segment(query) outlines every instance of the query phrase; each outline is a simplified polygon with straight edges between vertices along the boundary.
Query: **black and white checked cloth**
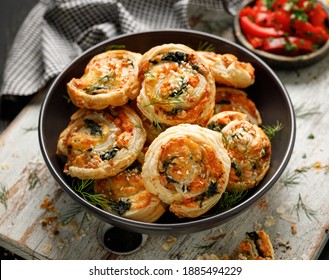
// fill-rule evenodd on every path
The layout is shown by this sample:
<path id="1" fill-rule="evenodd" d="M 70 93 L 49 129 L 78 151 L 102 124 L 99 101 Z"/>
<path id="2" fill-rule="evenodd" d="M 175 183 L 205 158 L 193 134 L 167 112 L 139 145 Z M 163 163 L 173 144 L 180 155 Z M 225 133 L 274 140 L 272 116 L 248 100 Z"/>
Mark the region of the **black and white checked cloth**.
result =
<path id="1" fill-rule="evenodd" d="M 192 5 L 196 5 L 215 13 L 231 12 L 239 1 L 202 0 L 71 0 L 42 0 L 33 8 L 18 31 L 6 63 L 1 90 L 1 94 L 6 95 L 25 96 L 33 94 L 43 87 L 49 80 L 59 74 L 66 65 L 85 50 L 97 43 L 109 38 L 113 38 L 118 35 L 149 30 L 176 28 L 190 28 L 188 21 L 188 8 Z"/>

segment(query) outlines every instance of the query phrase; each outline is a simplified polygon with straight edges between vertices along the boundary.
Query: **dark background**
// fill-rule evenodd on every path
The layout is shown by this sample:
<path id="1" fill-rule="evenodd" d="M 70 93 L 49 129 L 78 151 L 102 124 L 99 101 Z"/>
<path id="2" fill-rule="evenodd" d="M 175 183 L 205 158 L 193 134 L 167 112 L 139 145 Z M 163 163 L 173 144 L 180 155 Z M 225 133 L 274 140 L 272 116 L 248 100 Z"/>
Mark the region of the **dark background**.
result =
<path id="1" fill-rule="evenodd" d="M 30 11 L 39 0 L 1 0 L 0 17 L 0 85 L 2 84 L 3 78 L 3 73 L 5 65 L 6 58 L 10 50 L 16 34 L 19 28 Z M 30 99 L 30 97 L 21 97 L 17 98 L 9 97 L 4 97 L 0 95 L 0 134 L 8 124 L 17 114 L 20 110 Z"/>
<path id="2" fill-rule="evenodd" d="M 1 0 L 0 19 L 0 85 L 2 81 L 3 74 L 6 58 L 10 50 L 19 27 L 23 22 L 29 12 L 39 0 Z M 19 112 L 24 105 L 29 101 L 30 97 L 19 97 L 15 98 L 9 97 L 0 97 L 0 134 L 10 122 Z M 9 259 L 18 259 L 21 257 L 15 255 L 8 251 L 0 247 L 0 260 Z M 329 242 L 328 242 L 323 252 L 318 259 L 329 260 Z"/>

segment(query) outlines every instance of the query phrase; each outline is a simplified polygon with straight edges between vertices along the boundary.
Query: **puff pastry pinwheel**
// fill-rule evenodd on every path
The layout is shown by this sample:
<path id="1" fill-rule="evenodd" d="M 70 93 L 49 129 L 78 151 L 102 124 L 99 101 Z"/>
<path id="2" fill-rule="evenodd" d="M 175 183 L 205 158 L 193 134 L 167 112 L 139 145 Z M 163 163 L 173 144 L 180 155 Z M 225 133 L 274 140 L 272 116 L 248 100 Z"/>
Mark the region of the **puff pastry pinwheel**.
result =
<path id="1" fill-rule="evenodd" d="M 269 235 L 262 230 L 258 230 L 260 231 L 248 232 L 246 234 L 246 238 L 242 240 L 239 244 L 234 250 L 231 255 L 227 255 L 219 256 L 215 254 L 206 254 L 198 256 L 197 260 L 275 260 L 275 255 L 274 251 Z"/>
<path id="2" fill-rule="evenodd" d="M 247 115 L 246 114 L 235 111 L 223 111 L 219 113 L 218 113 L 211 117 L 207 125 L 208 128 L 214 131 L 221 132 L 222 129 L 229 123 L 234 120 L 244 120 L 249 121 L 249 119 Z"/>
<path id="3" fill-rule="evenodd" d="M 274 260 L 275 256 L 272 244 L 270 238 L 267 233 L 262 230 L 257 231 L 246 233 L 247 237 L 242 241 L 240 243 L 238 247 L 234 251 L 231 258 L 237 260 Z"/>
<path id="4" fill-rule="evenodd" d="M 230 176 L 227 188 L 227 191 L 242 191 L 250 189 L 256 186 L 263 178 L 269 169 L 271 156 L 271 142 L 267 136 L 260 127 L 245 120 L 234 120 L 228 123 L 221 131 L 223 139 L 224 145 L 226 148 L 231 161 L 231 167 Z"/>
<path id="5" fill-rule="evenodd" d="M 213 113 L 215 102 L 215 83 L 213 75 L 206 64 L 193 49 L 181 44 L 166 44 L 154 47 L 145 53 L 140 61 L 139 68 L 139 79 L 141 86 L 141 90 L 137 100 L 137 105 L 144 115 L 153 123 L 157 123 L 172 126 L 184 123 L 205 125 Z"/>
<path id="6" fill-rule="evenodd" d="M 67 162 L 64 168 L 64 172 L 73 177 L 84 179 L 101 179 L 115 175 L 126 168 L 133 163 L 142 149 L 146 139 L 146 134 L 139 116 L 127 105 L 119 107 L 109 107 L 106 109 L 97 111 L 86 109 L 80 109 L 71 116 L 71 120 L 68 126 L 60 135 L 57 146 L 57 153 L 62 155 L 67 156 Z"/>
<path id="7" fill-rule="evenodd" d="M 116 175 L 108 178 L 95 181 L 94 189 L 96 193 L 103 194 L 110 202 L 110 207 L 123 217 L 134 220 L 146 222 L 154 222 L 159 219 L 166 209 L 162 201 L 156 196 L 150 193 L 146 190 L 141 176 L 142 164 L 140 161 L 136 160 L 133 164 L 123 171 Z"/>
<path id="8" fill-rule="evenodd" d="M 234 111 L 241 112 L 247 115 L 250 121 L 255 124 L 260 125 L 262 124 L 262 120 L 259 112 L 254 102 L 250 99 L 248 97 L 246 92 L 242 90 L 229 87 L 216 87 L 216 101 L 214 113 L 216 114 L 223 111 Z"/>
<path id="9" fill-rule="evenodd" d="M 168 128 L 158 136 L 151 144 L 145 155 L 145 160 L 142 171 L 142 176 L 146 189 L 150 192 L 156 195 L 164 202 L 169 205 L 169 210 L 179 217 L 185 217 L 194 218 L 203 214 L 214 206 L 219 200 L 222 194 L 225 190 L 228 182 L 230 166 L 230 160 L 222 144 L 220 134 L 199 126 L 190 124 L 182 124 Z"/>
<path id="10" fill-rule="evenodd" d="M 114 106 L 120 106 L 125 104 L 130 100 L 136 98 L 139 93 L 138 70 L 138 64 L 142 54 L 132 52 L 125 50 L 111 50 L 94 56 L 86 66 L 83 76 L 80 78 L 74 78 L 69 81 L 67 85 L 68 94 L 74 105 L 79 107 L 98 110 L 103 109 L 111 105 Z"/>
<path id="11" fill-rule="evenodd" d="M 212 52 L 199 51 L 198 53 L 205 61 L 209 66 L 214 76 L 216 83 L 237 88 L 245 88 L 253 84 L 255 80 L 254 67 L 250 63 L 246 62 L 240 62 L 237 57 L 232 54 L 219 54 Z"/>

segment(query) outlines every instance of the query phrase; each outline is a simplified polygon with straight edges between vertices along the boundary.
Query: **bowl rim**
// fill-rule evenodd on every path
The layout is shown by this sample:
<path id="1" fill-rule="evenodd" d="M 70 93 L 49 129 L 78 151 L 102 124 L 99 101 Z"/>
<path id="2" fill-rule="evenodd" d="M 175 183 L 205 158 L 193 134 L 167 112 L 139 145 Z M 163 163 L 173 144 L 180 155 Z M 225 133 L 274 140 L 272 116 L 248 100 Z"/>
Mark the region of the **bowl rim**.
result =
<path id="1" fill-rule="evenodd" d="M 239 17 L 240 12 L 243 8 L 252 4 L 255 0 L 247 0 L 243 2 L 236 13 L 235 12 L 233 23 L 233 32 L 236 39 L 241 45 L 255 54 L 265 61 L 270 65 L 279 68 L 288 68 L 308 66 L 318 61 L 322 58 L 329 53 L 329 40 L 320 48 L 315 51 L 311 53 L 291 57 L 272 53 L 257 49 L 252 46 L 245 37 L 241 28 Z M 322 1 L 315 1 L 321 4 L 325 11 L 327 15 L 327 19 L 329 22 L 329 10 Z"/>
<path id="2" fill-rule="evenodd" d="M 254 203 L 270 189 L 269 187 L 274 185 L 284 171 L 290 159 L 294 146 L 296 134 L 296 121 L 293 106 L 289 95 L 284 85 L 271 68 L 257 56 L 247 49 L 227 39 L 215 35 L 200 31 L 181 29 L 163 29 L 159 30 L 146 31 L 120 35 L 103 41 L 86 50 L 70 62 L 52 82 L 46 93 L 41 106 L 38 123 L 38 136 L 41 153 L 48 168 L 53 177 L 70 197 L 74 200 L 80 203 L 94 216 L 105 222 L 131 231 L 155 235 L 174 234 L 186 234 L 194 232 L 198 232 L 215 227 L 233 218 L 246 209 L 249 205 Z M 138 36 L 149 36 L 153 34 L 166 33 L 172 33 L 172 32 L 184 34 L 192 34 L 211 38 L 233 46 L 252 57 L 266 68 L 281 88 L 289 110 L 289 115 L 291 130 L 289 137 L 289 141 L 287 145 L 287 149 L 279 166 L 268 182 L 249 197 L 234 207 L 224 212 L 197 220 L 192 220 L 181 223 L 149 223 L 132 220 L 110 213 L 91 204 L 75 193 L 67 184 L 53 166 L 50 156 L 48 155 L 43 131 L 44 131 L 45 121 L 44 117 L 51 98 L 56 88 L 68 71 L 81 59 L 88 54 L 98 49 L 122 38 Z"/>

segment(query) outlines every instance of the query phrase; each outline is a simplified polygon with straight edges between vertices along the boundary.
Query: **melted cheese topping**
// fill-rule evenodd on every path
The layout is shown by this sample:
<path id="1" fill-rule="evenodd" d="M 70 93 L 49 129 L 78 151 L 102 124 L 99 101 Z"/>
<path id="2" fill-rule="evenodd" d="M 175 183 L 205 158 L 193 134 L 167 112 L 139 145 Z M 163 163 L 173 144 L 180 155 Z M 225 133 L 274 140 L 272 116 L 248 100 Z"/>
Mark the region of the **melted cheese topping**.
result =
<path id="1" fill-rule="evenodd" d="M 70 124 L 60 135 L 57 147 L 57 153 L 67 156 L 67 161 L 64 172 L 73 177 L 77 177 L 81 179 L 96 179 L 105 178 L 109 176 L 115 175 L 130 165 L 137 157 L 145 142 L 146 134 L 141 121 L 137 114 L 127 106 L 122 107 L 115 107 L 100 111 L 94 111 L 86 109 L 79 109 L 76 113 L 72 115 Z"/>
<path id="2" fill-rule="evenodd" d="M 251 122 L 257 125 L 262 125 L 262 120 L 260 114 L 255 104 L 252 100 L 248 98 L 247 94 L 244 91 L 237 89 L 226 87 L 216 87 L 216 95 L 215 114 L 224 111 L 235 111 L 240 112 L 246 114 Z"/>
<path id="3" fill-rule="evenodd" d="M 212 52 L 201 52 L 197 52 L 204 60 L 209 66 L 214 76 L 216 83 L 236 88 L 245 88 L 253 84 L 255 80 L 254 67 L 250 63 L 242 62 L 238 61 L 238 58 L 232 54 L 219 54 Z"/>
<path id="4" fill-rule="evenodd" d="M 114 106 L 120 106 L 125 104 L 131 99 L 135 99 L 139 92 L 139 84 L 137 76 L 138 72 L 138 64 L 141 57 L 141 54 L 131 52 L 123 50 L 118 50 L 116 51 L 110 51 L 96 55 L 88 64 L 85 69 L 84 75 L 80 78 L 73 78 L 67 85 L 67 89 L 72 102 L 79 107 L 98 110 L 103 109 L 111 105 Z"/>
<path id="5" fill-rule="evenodd" d="M 244 120 L 234 120 L 226 125 L 222 130 L 224 141 L 224 145 L 226 148 L 231 161 L 231 168 L 229 182 L 227 188 L 228 191 L 241 191 L 253 188 L 261 181 L 269 169 L 271 154 L 271 142 L 261 128 Z"/>
<path id="6" fill-rule="evenodd" d="M 170 205 L 169 210 L 180 217 L 195 217 L 199 216 L 207 211 L 216 204 L 225 190 L 227 185 L 230 166 L 230 161 L 224 148 L 221 142 L 220 136 L 216 133 L 196 125 L 184 124 L 169 128 L 155 139 L 150 146 L 145 156 L 145 162 L 143 168 L 142 175 L 146 188 L 152 193 L 158 196 L 161 200 Z"/>
<path id="7" fill-rule="evenodd" d="M 164 45 L 155 47 L 144 54 L 140 62 L 139 77 L 142 86 L 140 94 L 137 99 L 137 104 L 142 113 L 151 121 L 172 126 L 183 123 L 190 123 L 205 124 L 213 113 L 215 98 L 215 86 L 214 79 L 209 69 L 195 51 L 183 45 L 175 44 L 166 44 Z"/>
<path id="8" fill-rule="evenodd" d="M 124 217 L 135 220 L 147 222 L 155 222 L 165 211 L 165 207 L 159 198 L 146 190 L 141 175 L 141 169 L 142 165 L 137 161 L 130 167 L 116 175 L 105 179 L 96 181 L 94 189 L 96 193 L 104 194 L 113 203 L 124 203 L 129 206 L 123 213 L 119 213 Z"/>

